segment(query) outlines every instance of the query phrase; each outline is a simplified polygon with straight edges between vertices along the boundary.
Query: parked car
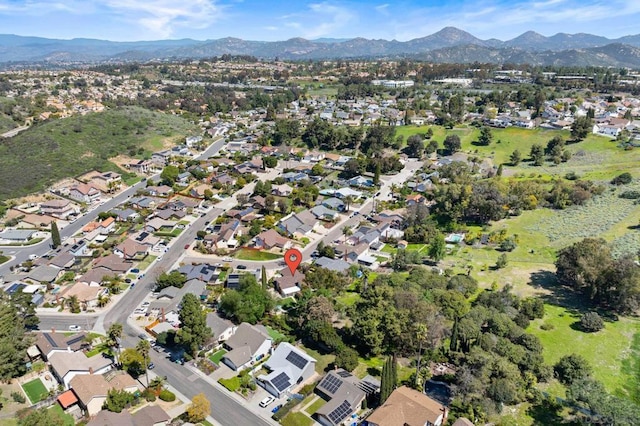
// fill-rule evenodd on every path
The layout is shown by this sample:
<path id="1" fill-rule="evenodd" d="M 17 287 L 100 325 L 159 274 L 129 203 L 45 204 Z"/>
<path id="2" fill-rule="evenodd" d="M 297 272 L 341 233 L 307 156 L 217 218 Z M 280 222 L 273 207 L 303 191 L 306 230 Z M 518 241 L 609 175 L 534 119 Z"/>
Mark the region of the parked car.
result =
<path id="1" fill-rule="evenodd" d="M 38 259 L 39 256 L 36 254 L 31 254 L 30 256 L 29 254 L 29 258 L 30 260 L 34 260 Z"/>
<path id="2" fill-rule="evenodd" d="M 189 249 L 190 245 L 191 244 L 186 244 L 184 247 L 185 250 Z"/>
<path id="3" fill-rule="evenodd" d="M 272 396 L 268 396 L 264 398 L 259 404 L 260 407 L 264 408 L 266 407 L 275 401 L 275 398 Z"/>
<path id="4" fill-rule="evenodd" d="M 146 340 L 147 337 L 146 334 L 142 333 L 141 332 L 138 336 L 138 338 L 143 339 L 141 340 Z"/>
<path id="5" fill-rule="evenodd" d="M 283 404 L 279 404 L 275 406 L 271 411 L 272 413 L 276 413 L 280 409 L 282 408 Z"/>
<path id="6" fill-rule="evenodd" d="M 141 271 L 137 268 L 134 268 L 129 271 L 134 274 L 135 274 L 140 272 Z"/>
<path id="7" fill-rule="evenodd" d="M 247 266 L 245 265 L 237 265 L 237 269 L 242 270 L 246 270 L 247 268 Z"/>
<path id="8" fill-rule="evenodd" d="M 156 367 L 155 366 L 155 365 L 152 361 L 150 364 L 149 362 L 148 369 L 151 370 Z"/>
<path id="9" fill-rule="evenodd" d="M 78 325 L 71 325 L 67 328 L 71 331 L 80 331 L 81 329 L 82 328 Z"/>

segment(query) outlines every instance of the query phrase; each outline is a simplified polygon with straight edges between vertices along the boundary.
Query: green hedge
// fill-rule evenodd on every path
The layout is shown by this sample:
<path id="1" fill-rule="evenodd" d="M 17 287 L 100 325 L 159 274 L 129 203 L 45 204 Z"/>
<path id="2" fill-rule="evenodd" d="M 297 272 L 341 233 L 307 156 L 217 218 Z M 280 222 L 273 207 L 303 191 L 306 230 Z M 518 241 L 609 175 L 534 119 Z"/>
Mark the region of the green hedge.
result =
<path id="1" fill-rule="evenodd" d="M 168 402 L 172 402 L 175 401 L 176 397 L 174 393 L 166 389 L 165 389 L 160 392 L 159 397 L 162 401 Z"/>

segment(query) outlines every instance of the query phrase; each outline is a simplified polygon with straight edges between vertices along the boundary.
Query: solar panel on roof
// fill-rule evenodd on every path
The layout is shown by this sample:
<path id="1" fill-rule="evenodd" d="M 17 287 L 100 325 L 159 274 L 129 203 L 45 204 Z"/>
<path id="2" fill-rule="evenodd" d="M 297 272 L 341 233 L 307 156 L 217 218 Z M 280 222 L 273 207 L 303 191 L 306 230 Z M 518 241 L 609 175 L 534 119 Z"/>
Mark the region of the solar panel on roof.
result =
<path id="1" fill-rule="evenodd" d="M 334 394 L 342 384 L 343 382 L 338 378 L 332 375 L 326 375 L 321 384 L 323 388 L 325 388 L 328 393 Z"/>
<path id="2" fill-rule="evenodd" d="M 72 345 L 83 340 L 86 337 L 83 335 L 79 335 L 68 341 L 67 340 L 67 345 Z"/>
<path id="3" fill-rule="evenodd" d="M 298 354 L 293 351 L 292 351 L 287 355 L 286 360 L 292 363 L 293 365 L 302 370 L 307 364 L 308 362 L 309 361 Z"/>
<path id="4" fill-rule="evenodd" d="M 351 406 L 349 402 L 345 400 L 337 407 L 333 411 L 328 414 L 328 418 L 335 424 L 339 424 L 347 417 L 348 417 L 351 412 Z"/>
<path id="5" fill-rule="evenodd" d="M 280 392 L 290 386 L 289 377 L 285 374 L 287 373 L 281 373 L 273 379 L 271 381 L 278 391 Z"/>
<path id="6" fill-rule="evenodd" d="M 43 333 L 44 336 L 49 343 L 52 347 L 58 347 L 57 343 L 55 341 L 49 333 Z"/>
<path id="7" fill-rule="evenodd" d="M 342 371 L 337 372 L 337 374 L 341 377 L 345 378 L 353 376 L 352 375 L 352 374 L 345 370 Z"/>

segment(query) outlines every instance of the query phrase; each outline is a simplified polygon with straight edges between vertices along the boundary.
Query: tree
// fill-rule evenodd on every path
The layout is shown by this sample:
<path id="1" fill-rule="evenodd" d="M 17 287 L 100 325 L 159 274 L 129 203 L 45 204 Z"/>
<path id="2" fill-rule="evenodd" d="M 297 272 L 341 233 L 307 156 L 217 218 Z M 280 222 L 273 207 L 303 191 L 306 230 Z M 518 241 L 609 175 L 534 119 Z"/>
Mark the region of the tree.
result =
<path id="1" fill-rule="evenodd" d="M 522 158 L 521 152 L 517 149 L 515 150 L 514 150 L 510 156 L 510 164 L 515 167 L 516 166 L 521 162 Z"/>
<path id="2" fill-rule="evenodd" d="M 576 381 L 590 376 L 592 370 L 585 358 L 578 354 L 564 355 L 554 366 L 554 373 L 557 379 L 562 383 L 566 385 L 570 385 Z"/>
<path id="3" fill-rule="evenodd" d="M 120 345 L 120 341 L 123 332 L 123 328 L 122 324 L 118 323 L 112 323 L 109 327 L 107 334 L 107 344 L 110 348 L 115 349 L 116 358 L 115 360 L 117 365 L 119 363 Z"/>
<path id="4" fill-rule="evenodd" d="M 195 294 L 188 293 L 183 296 L 179 313 L 179 318 L 181 325 L 176 337 L 178 341 L 192 356 L 196 355 L 200 348 L 211 336 L 211 329 L 207 326 L 206 317 L 206 313 L 202 308 L 199 298 Z"/>
<path id="5" fill-rule="evenodd" d="M 353 235 L 353 231 L 351 227 L 352 226 L 345 225 L 342 229 L 342 233 L 344 236 L 344 240 L 346 244 L 346 240 L 349 236 Z"/>
<path id="6" fill-rule="evenodd" d="M 245 274 L 240 277 L 239 289 L 229 291 L 222 296 L 220 302 L 220 308 L 225 314 L 239 322 L 248 322 L 254 325 L 263 318 L 274 306 L 273 300 L 267 289 L 262 288 L 257 282 L 255 278 L 252 274 Z"/>
<path id="7" fill-rule="evenodd" d="M 380 400 L 380 404 L 383 404 L 388 398 L 395 388 L 397 383 L 397 370 L 395 357 L 389 356 L 386 361 L 383 367 L 381 375 Z"/>
<path id="8" fill-rule="evenodd" d="M 180 172 L 179 167 L 172 165 L 167 165 L 162 171 L 160 176 L 163 184 L 170 186 L 174 185 Z"/>
<path id="9" fill-rule="evenodd" d="M 14 304 L 9 296 L 0 291 L 0 380 L 7 381 L 15 377 L 19 377 L 26 372 L 26 368 L 24 360 L 27 359 L 26 349 L 31 345 L 31 335 L 26 333 L 26 329 L 24 323 L 24 319 L 16 305 Z"/>
<path id="10" fill-rule="evenodd" d="M 267 280 L 267 275 L 265 266 L 263 265 L 261 268 L 261 284 L 264 289 L 266 289 L 268 281 Z"/>
<path id="11" fill-rule="evenodd" d="M 109 390 L 108 391 L 106 400 L 104 404 L 103 408 L 109 411 L 119 413 L 128 406 L 135 400 L 135 396 L 131 393 L 124 390 L 119 390 L 114 388 Z"/>
<path id="12" fill-rule="evenodd" d="M 67 301 L 67 304 L 69 308 L 71 313 L 80 313 L 81 309 L 79 300 L 77 295 L 71 295 Z"/>
<path id="13" fill-rule="evenodd" d="M 593 126 L 591 118 L 587 116 L 581 117 L 576 117 L 571 127 L 571 136 L 575 141 L 579 141 L 584 140 L 591 131 Z"/>
<path id="14" fill-rule="evenodd" d="M 581 316 L 580 322 L 580 326 L 584 331 L 589 332 L 596 332 L 602 330 L 604 327 L 604 323 L 601 317 L 595 312 L 587 312 Z"/>
<path id="15" fill-rule="evenodd" d="M 126 348 L 121 352 L 120 359 L 121 364 L 123 369 L 135 378 L 139 377 L 145 370 L 144 366 L 145 364 L 145 360 L 143 356 L 134 348 Z"/>
<path id="16" fill-rule="evenodd" d="M 149 360 L 150 362 L 149 356 L 151 347 L 149 341 L 145 340 L 140 340 L 136 345 L 136 351 L 142 356 L 144 363 L 144 368 L 146 379 L 147 388 L 149 385 L 148 370 Z"/>
<path id="17" fill-rule="evenodd" d="M 354 202 L 354 198 L 352 195 L 348 195 L 344 197 L 345 208 L 345 212 L 348 212 L 352 203 Z"/>
<path id="18" fill-rule="evenodd" d="M 432 139 L 429 142 L 425 148 L 425 153 L 427 154 L 431 154 L 435 152 L 437 152 L 439 146 L 437 141 Z"/>
<path id="19" fill-rule="evenodd" d="M 263 166 L 265 169 L 268 168 L 273 168 L 277 166 L 277 158 L 273 156 L 264 156 L 263 159 Z"/>
<path id="20" fill-rule="evenodd" d="M 186 276 L 176 270 L 169 273 L 165 272 L 159 275 L 156 281 L 156 291 L 159 291 L 170 286 L 178 288 L 182 288 L 186 280 Z"/>
<path id="21" fill-rule="evenodd" d="M 50 407 L 44 407 L 40 408 L 27 410 L 24 412 L 18 412 L 18 426 L 63 426 L 67 424 L 66 420 L 62 416 L 61 412 L 54 410 L 48 408 Z"/>
<path id="22" fill-rule="evenodd" d="M 541 166 L 544 162 L 544 150 L 542 146 L 542 145 L 536 143 L 532 145 L 530 152 L 530 156 L 532 161 L 535 166 Z"/>
<path id="23" fill-rule="evenodd" d="M 428 251 L 428 255 L 433 261 L 438 262 L 444 258 L 446 251 L 446 243 L 444 237 L 441 233 L 438 233 L 432 240 L 429 246 Z"/>
<path id="24" fill-rule="evenodd" d="M 423 140 L 421 136 L 416 134 L 411 136 L 407 139 L 407 146 L 406 150 L 407 154 L 411 157 L 415 157 L 420 158 L 424 149 L 424 144 Z"/>
<path id="25" fill-rule="evenodd" d="M 489 146 L 491 143 L 493 139 L 493 135 L 490 128 L 486 126 L 485 126 L 481 128 L 480 134 L 478 139 L 478 143 L 483 146 Z"/>
<path id="26" fill-rule="evenodd" d="M 444 143 L 444 148 L 451 154 L 455 153 L 461 149 L 461 141 L 459 137 L 460 136 L 453 134 L 455 135 L 449 135 L 445 138 Z"/>
<path id="27" fill-rule="evenodd" d="M 610 250 L 605 240 L 601 239 L 587 238 L 570 246 L 560 250 L 556 262 L 556 276 L 559 283 L 585 293 L 591 300 L 595 300 L 601 296 L 601 289 L 599 284 L 605 284 L 600 280 L 601 274 L 612 264 L 612 258 Z"/>
<path id="28" fill-rule="evenodd" d="M 187 421 L 194 423 L 198 423 L 204 421 L 211 413 L 210 404 L 206 397 L 203 393 L 199 393 L 193 397 L 192 402 L 189 406 L 186 411 L 187 415 Z"/>
<path id="29" fill-rule="evenodd" d="M 502 253 L 498 258 L 495 265 L 496 269 L 502 269 L 507 266 L 507 261 L 508 263 L 507 256 L 505 253 Z"/>
<path id="30" fill-rule="evenodd" d="M 348 371 L 353 371 L 357 367 L 359 362 L 358 357 L 358 353 L 353 349 L 343 344 L 344 345 L 339 346 L 336 352 L 335 364 L 338 368 L 342 368 Z"/>
<path id="31" fill-rule="evenodd" d="M 51 231 L 52 245 L 54 249 L 61 245 L 61 239 L 56 220 L 51 223 Z"/>

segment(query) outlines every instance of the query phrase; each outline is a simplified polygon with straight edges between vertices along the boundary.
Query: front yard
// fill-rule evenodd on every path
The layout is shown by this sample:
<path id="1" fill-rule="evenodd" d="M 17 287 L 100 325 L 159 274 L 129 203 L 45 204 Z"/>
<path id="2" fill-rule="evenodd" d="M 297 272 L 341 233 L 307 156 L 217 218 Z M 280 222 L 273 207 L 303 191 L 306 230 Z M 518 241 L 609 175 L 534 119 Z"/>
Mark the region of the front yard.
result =
<path id="1" fill-rule="evenodd" d="M 236 253 L 235 258 L 243 260 L 258 261 L 265 261 L 279 259 L 282 257 L 281 255 L 272 253 L 266 251 L 249 249 L 241 249 Z"/>
<path id="2" fill-rule="evenodd" d="M 209 356 L 209 359 L 216 364 L 219 365 L 223 356 L 227 353 L 227 351 L 223 349 L 222 349 L 218 351 Z"/>

